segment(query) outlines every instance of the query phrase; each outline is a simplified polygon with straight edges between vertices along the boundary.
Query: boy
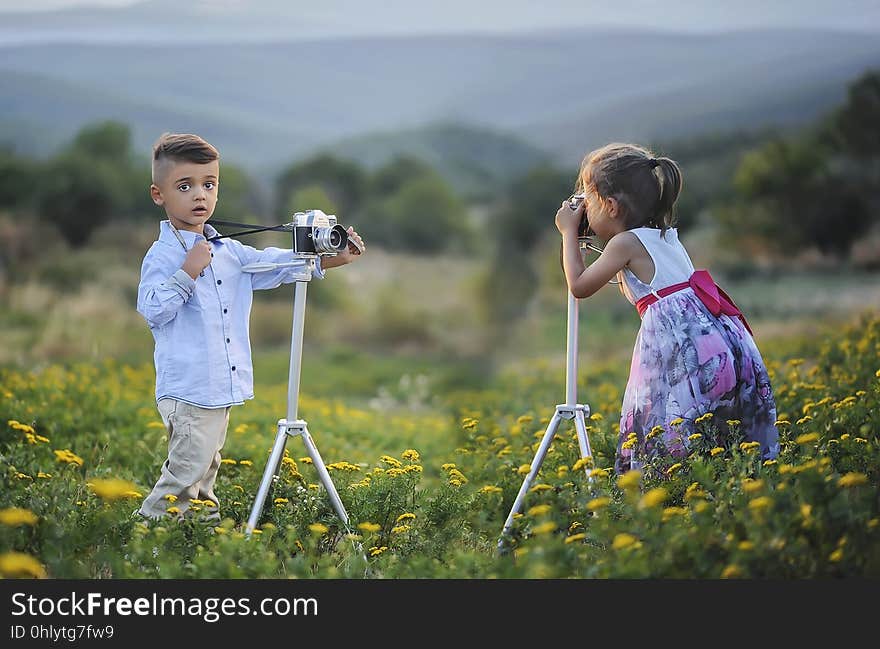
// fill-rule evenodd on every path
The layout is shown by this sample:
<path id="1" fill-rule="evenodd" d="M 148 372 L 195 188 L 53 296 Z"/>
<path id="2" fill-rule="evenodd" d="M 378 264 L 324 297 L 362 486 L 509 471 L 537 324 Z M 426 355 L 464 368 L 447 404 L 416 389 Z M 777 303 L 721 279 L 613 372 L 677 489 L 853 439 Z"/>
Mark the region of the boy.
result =
<path id="1" fill-rule="evenodd" d="M 143 260 L 136 308 L 147 321 L 155 340 L 156 397 L 158 409 L 168 432 L 168 455 L 155 486 L 137 512 L 148 519 L 162 517 L 172 501 L 183 517 L 194 498 L 206 502 L 208 522 L 220 520 L 214 485 L 228 426 L 230 407 L 253 397 L 253 375 L 249 336 L 249 321 L 253 289 L 270 289 L 293 281 L 297 269 L 285 268 L 257 274 L 243 273 L 241 267 L 249 263 L 290 261 L 290 250 L 270 247 L 260 251 L 231 238 L 206 241 L 218 232 L 208 223 L 218 200 L 219 152 L 198 135 L 163 133 L 153 148 L 151 198 L 164 209 L 168 218 L 160 223 L 160 233 Z M 322 278 L 326 269 L 350 263 L 356 255 L 350 248 L 334 256 L 318 257 L 313 277 Z M 349 227 L 349 237 L 365 248 L 358 234 Z"/>

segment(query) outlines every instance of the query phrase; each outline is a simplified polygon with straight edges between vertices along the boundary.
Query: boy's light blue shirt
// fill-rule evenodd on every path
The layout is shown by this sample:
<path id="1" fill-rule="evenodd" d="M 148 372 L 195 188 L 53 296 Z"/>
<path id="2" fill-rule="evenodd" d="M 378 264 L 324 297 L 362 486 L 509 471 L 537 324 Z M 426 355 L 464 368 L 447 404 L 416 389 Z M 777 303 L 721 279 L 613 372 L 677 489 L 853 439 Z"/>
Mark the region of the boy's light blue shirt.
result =
<path id="1" fill-rule="evenodd" d="M 167 220 L 160 222 L 160 234 L 143 259 L 136 309 L 146 319 L 155 340 L 156 400 L 168 397 L 206 408 L 218 408 L 241 403 L 253 397 L 253 373 L 249 334 L 249 322 L 253 289 L 270 289 L 295 280 L 297 268 L 285 268 L 259 273 L 242 272 L 242 266 L 256 262 L 287 262 L 293 259 L 291 250 L 271 247 L 259 250 L 233 239 L 222 239 L 211 242 L 213 257 L 203 276 L 194 280 L 181 268 L 188 250 L 197 242 L 219 234 L 210 224 L 204 224 L 205 236 L 182 230 L 178 231 L 187 246 L 185 251 Z M 318 256 L 313 277 L 324 278 Z"/>

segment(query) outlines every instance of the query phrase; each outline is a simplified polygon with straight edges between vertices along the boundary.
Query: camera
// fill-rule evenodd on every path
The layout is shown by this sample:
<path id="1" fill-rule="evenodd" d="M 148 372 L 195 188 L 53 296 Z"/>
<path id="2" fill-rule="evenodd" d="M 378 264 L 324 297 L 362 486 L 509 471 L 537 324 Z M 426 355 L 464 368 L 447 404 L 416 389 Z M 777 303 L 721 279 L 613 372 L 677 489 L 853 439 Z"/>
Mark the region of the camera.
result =
<path id="1" fill-rule="evenodd" d="M 586 238 L 595 236 L 595 232 L 591 228 L 588 221 L 586 209 L 585 209 L 578 228 L 578 238 Z M 569 200 L 570 209 L 576 210 L 581 202 L 586 198 L 584 193 L 570 195 Z"/>
<path id="2" fill-rule="evenodd" d="M 332 255 L 343 251 L 350 242 L 345 228 L 337 223 L 336 215 L 328 215 L 320 210 L 310 210 L 308 211 L 295 213 L 291 224 L 293 236 L 293 250 L 299 255 Z"/>

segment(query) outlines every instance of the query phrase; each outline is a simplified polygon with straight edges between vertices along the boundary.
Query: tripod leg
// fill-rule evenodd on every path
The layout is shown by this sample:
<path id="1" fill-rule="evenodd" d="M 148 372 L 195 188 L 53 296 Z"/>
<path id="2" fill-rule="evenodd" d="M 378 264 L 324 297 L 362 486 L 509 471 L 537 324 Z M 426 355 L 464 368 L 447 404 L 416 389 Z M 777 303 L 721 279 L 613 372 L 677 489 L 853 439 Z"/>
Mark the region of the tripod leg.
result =
<path id="1" fill-rule="evenodd" d="M 578 409 L 575 414 L 574 422 L 576 430 L 582 458 L 592 457 L 592 454 L 588 436 L 586 430 L 585 418 L 583 410 Z M 588 479 L 589 479 L 590 467 L 585 467 Z"/>
<path id="2" fill-rule="evenodd" d="M 344 524 L 348 526 L 349 519 L 341 500 L 330 477 L 329 473 L 307 429 L 305 427 L 301 436 L 311 459 L 322 483 L 330 497 L 333 506 L 337 514 Z"/>
<path id="3" fill-rule="evenodd" d="M 534 458 L 531 464 L 530 470 L 523 483 L 514 502 L 511 510 L 505 522 L 501 537 L 498 543 L 498 548 L 501 549 L 503 544 L 504 538 L 507 534 L 512 526 L 515 514 L 519 512 L 526 494 L 539 470 L 543 462 L 551 444 L 561 419 L 558 409 L 550 422 Z"/>
<path id="4" fill-rule="evenodd" d="M 261 483 L 246 527 L 246 534 L 249 536 L 256 526 L 263 510 L 264 504 L 270 489 L 272 481 L 276 475 L 284 450 L 287 438 L 287 431 L 286 426 L 279 425 L 279 429 L 269 459 L 265 468 Z"/>

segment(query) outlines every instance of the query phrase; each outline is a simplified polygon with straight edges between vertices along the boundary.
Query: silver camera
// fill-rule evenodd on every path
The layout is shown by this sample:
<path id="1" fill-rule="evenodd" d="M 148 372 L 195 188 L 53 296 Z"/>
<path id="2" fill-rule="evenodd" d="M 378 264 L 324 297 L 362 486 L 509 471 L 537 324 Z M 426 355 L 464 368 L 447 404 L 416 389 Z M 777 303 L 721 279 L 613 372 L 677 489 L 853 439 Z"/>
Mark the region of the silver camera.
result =
<path id="1" fill-rule="evenodd" d="M 344 251 L 349 242 L 348 235 L 345 228 L 337 223 L 336 215 L 328 215 L 320 210 L 311 210 L 303 212 L 298 212 L 293 215 L 292 229 L 293 235 L 293 250 L 299 255 L 332 255 Z"/>

